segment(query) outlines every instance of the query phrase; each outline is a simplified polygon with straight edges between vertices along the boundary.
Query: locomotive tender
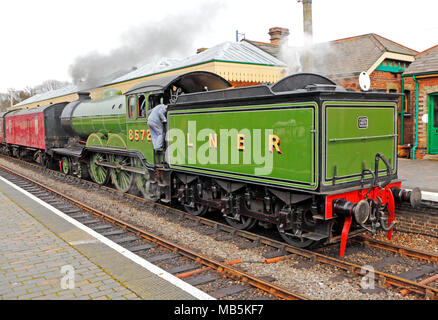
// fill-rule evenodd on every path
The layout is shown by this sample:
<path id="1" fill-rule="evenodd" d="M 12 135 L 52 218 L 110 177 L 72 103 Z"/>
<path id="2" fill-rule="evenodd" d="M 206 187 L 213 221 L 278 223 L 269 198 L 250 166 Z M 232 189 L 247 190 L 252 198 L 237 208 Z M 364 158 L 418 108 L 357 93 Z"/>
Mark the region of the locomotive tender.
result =
<path id="1" fill-rule="evenodd" d="M 344 255 L 347 237 L 368 231 L 386 230 L 390 239 L 394 225 L 395 201 L 409 201 L 414 207 L 421 199 L 421 190 L 404 191 L 397 177 L 397 111 L 398 95 L 379 92 L 359 92 L 346 90 L 325 77 L 306 73 L 289 76 L 272 85 L 234 88 L 224 79 L 212 73 L 199 71 L 147 81 L 135 86 L 123 95 L 116 89 L 106 90 L 102 100 L 81 99 L 74 102 L 0 114 L 0 142 L 2 150 L 18 157 L 30 158 L 43 165 L 56 166 L 65 173 L 90 178 L 101 185 L 111 182 L 122 192 L 139 193 L 149 200 L 173 204 L 180 203 L 190 214 L 203 215 L 209 210 L 221 212 L 227 222 L 238 229 L 249 229 L 258 223 L 266 227 L 275 226 L 286 242 L 299 247 L 308 247 L 316 243 L 341 242 L 341 256 Z M 147 123 L 147 112 L 161 102 L 169 104 L 166 125 L 166 153 L 154 151 Z"/>

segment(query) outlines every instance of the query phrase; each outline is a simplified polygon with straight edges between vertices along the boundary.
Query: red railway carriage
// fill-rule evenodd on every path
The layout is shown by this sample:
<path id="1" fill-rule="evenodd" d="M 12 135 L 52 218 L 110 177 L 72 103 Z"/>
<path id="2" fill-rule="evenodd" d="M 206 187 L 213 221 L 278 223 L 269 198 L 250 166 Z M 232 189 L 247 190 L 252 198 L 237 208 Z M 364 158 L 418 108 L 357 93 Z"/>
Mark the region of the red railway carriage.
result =
<path id="1" fill-rule="evenodd" d="M 1 112 L 0 115 L 0 145 L 4 145 L 5 143 L 5 124 L 4 119 L 5 115 L 9 112 Z"/>
<path id="2" fill-rule="evenodd" d="M 5 117 L 6 139 L 6 143 L 13 145 L 37 149 L 45 149 L 44 119 L 43 108 L 36 108 L 40 110 L 31 110 L 34 112 L 29 112 L 29 110 L 21 110 L 12 112 Z"/>
<path id="3" fill-rule="evenodd" d="M 4 126 L 6 143 L 12 151 L 12 153 L 18 156 L 33 155 L 36 160 L 36 154 L 41 155 L 46 151 L 52 148 L 60 147 L 65 145 L 68 139 L 67 135 L 60 125 L 59 117 L 67 103 L 61 103 L 35 108 L 18 110 L 7 113 L 4 117 Z"/>

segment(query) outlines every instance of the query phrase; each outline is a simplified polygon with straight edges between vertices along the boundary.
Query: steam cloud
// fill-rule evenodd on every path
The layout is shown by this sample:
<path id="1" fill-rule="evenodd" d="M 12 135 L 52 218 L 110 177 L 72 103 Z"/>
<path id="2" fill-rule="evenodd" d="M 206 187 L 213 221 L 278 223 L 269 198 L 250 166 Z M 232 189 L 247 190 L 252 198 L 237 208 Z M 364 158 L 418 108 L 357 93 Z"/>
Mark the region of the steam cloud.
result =
<path id="1" fill-rule="evenodd" d="M 301 47 L 290 47 L 283 45 L 281 46 L 280 55 L 280 59 L 288 65 L 287 71 L 289 75 L 291 74 L 303 72 L 310 72 L 320 74 L 325 76 L 330 75 L 333 67 L 333 62 L 340 59 L 336 59 L 338 49 L 334 47 L 331 42 L 313 44 L 307 39 L 304 40 L 305 45 Z"/>
<path id="2" fill-rule="evenodd" d="M 220 2 L 207 3 L 199 7 L 197 11 L 193 11 L 188 14 L 170 15 L 165 19 L 157 23 L 152 24 L 148 24 L 133 28 L 124 34 L 122 38 L 122 45 L 107 54 L 103 54 L 96 51 L 93 51 L 85 55 L 77 57 L 74 62 L 69 68 L 69 73 L 73 80 L 73 83 L 78 84 L 83 81 L 90 87 L 96 84 L 104 78 L 121 71 L 128 72 L 134 67 L 157 60 L 160 58 L 178 55 L 186 56 L 194 53 L 195 48 L 193 46 L 195 39 L 210 31 L 214 19 L 224 6 Z"/>

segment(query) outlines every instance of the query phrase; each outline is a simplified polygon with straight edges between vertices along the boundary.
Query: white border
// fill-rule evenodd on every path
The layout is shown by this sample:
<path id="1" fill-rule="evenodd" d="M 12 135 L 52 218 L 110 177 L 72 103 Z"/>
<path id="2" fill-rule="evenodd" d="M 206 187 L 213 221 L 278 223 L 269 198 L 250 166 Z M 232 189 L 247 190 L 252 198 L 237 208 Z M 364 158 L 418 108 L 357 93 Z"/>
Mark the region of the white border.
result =
<path id="1" fill-rule="evenodd" d="M 41 205 L 50 210 L 57 215 L 72 224 L 76 227 L 87 233 L 132 261 L 138 264 L 149 271 L 195 297 L 196 298 L 202 300 L 216 300 L 216 299 L 202 291 L 154 265 L 141 257 L 133 253 L 84 225 L 75 220 L 49 204 L 45 202 L 0 176 L 0 180 L 14 188 Z"/>

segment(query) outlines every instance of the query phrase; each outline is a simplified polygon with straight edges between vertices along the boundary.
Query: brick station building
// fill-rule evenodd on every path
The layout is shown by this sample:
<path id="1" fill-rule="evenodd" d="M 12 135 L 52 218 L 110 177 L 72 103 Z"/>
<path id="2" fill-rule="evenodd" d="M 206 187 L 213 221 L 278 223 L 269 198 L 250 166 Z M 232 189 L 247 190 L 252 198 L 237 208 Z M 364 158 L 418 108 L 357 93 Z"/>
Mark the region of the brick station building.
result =
<path id="1" fill-rule="evenodd" d="M 410 145 L 406 146 L 413 159 L 438 159 L 438 45 L 416 55 L 415 60 L 403 73 L 403 91 L 406 95 L 405 110 L 411 118 L 409 122 L 405 120 L 402 126 L 408 128 L 404 143 L 408 142 Z"/>
<path id="2" fill-rule="evenodd" d="M 284 28 L 276 27 L 269 29 L 270 43 L 248 40 L 244 40 L 260 48 L 268 53 L 289 64 L 300 65 L 292 72 L 311 72 L 324 75 L 346 88 L 360 91 L 359 76 L 361 72 L 365 72 L 369 75 L 371 82 L 370 90 L 376 90 L 394 93 L 404 93 L 406 98 L 401 98 L 399 104 L 398 133 L 400 156 L 409 156 L 409 150 L 415 142 L 415 121 L 412 111 L 414 89 L 407 78 L 405 82 L 403 73 L 413 64 L 416 59 L 422 59 L 422 54 L 405 46 L 374 33 L 362 35 L 315 44 L 306 49 L 298 48 L 284 48 L 289 31 Z M 288 58 L 296 56 L 300 57 L 288 62 Z M 419 153 L 423 152 L 423 146 L 420 146 Z"/>

